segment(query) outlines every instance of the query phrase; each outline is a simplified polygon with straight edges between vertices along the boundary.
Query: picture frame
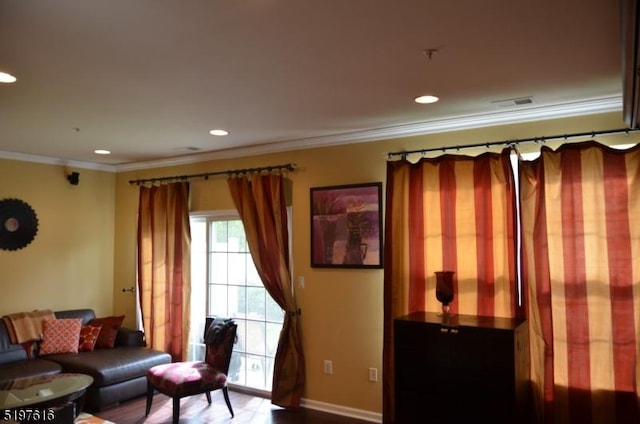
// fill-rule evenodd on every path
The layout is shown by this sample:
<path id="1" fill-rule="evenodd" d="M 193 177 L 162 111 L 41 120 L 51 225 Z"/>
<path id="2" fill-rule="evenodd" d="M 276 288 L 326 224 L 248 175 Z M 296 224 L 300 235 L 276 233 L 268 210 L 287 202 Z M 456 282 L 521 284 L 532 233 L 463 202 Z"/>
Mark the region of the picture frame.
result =
<path id="1" fill-rule="evenodd" d="M 382 221 L 382 182 L 367 183 L 335 186 L 316 187 L 310 189 L 311 267 L 334 268 L 383 268 Z"/>

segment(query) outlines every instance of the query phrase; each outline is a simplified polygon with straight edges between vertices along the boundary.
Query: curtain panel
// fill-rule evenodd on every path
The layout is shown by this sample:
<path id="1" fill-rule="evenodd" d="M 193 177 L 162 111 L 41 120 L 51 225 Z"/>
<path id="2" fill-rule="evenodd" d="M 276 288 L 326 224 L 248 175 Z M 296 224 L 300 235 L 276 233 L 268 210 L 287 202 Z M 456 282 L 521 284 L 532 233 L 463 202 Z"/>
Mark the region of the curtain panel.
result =
<path id="1" fill-rule="evenodd" d="M 279 340 L 275 358 L 271 403 L 284 407 L 298 407 L 303 393 L 305 378 L 305 364 L 302 344 L 300 316 L 294 294 L 289 263 L 289 241 L 284 179 L 283 175 L 273 174 L 271 175 L 251 175 L 243 177 L 233 177 L 228 179 L 228 185 L 235 205 L 240 215 L 245 231 L 250 252 L 258 273 L 267 291 L 285 312 L 284 321 Z"/>
<path id="2" fill-rule="evenodd" d="M 535 406 L 539 422 L 549 423 L 604 424 L 640 422 L 639 401 L 640 362 L 638 358 L 640 335 L 640 147 L 625 151 L 614 150 L 593 142 L 564 145 L 555 152 L 544 147 L 538 160 L 521 163 L 521 203 L 524 256 L 523 263 L 524 280 L 528 286 L 531 364 Z"/>
<path id="3" fill-rule="evenodd" d="M 148 187 L 141 186 L 139 193 L 138 228 L 137 236 L 138 248 L 138 292 L 143 326 L 148 347 L 169 353 L 174 361 L 182 361 L 186 356 L 189 331 L 190 297 L 190 245 L 191 241 L 188 206 L 189 196 L 189 184 L 185 182 Z"/>
<path id="4" fill-rule="evenodd" d="M 510 165 L 509 150 L 500 154 L 487 153 L 477 157 L 445 155 L 434 159 L 423 159 L 414 165 L 405 160 L 387 163 L 385 231 L 383 383 L 383 414 L 385 423 L 392 423 L 394 418 L 393 319 L 417 311 L 440 312 L 440 305 L 435 296 L 436 281 L 434 272 L 443 270 L 454 271 L 454 299 L 451 305 L 451 313 L 505 317 L 514 317 L 520 314 L 517 304 L 515 221 L 516 217 L 514 180 Z"/>

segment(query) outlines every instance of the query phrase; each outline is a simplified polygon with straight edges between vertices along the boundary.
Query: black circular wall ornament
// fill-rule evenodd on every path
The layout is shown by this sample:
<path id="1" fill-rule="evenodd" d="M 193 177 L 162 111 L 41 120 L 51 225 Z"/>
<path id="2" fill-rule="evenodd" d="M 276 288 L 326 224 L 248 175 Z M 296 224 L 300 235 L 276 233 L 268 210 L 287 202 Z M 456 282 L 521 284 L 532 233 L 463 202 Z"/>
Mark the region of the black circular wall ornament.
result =
<path id="1" fill-rule="evenodd" d="M 30 205 L 23 201 L 16 199 L 2 199 L 0 202 L 0 249 L 7 250 L 17 250 L 25 247 L 34 239 L 38 229 L 38 220 L 35 212 Z"/>

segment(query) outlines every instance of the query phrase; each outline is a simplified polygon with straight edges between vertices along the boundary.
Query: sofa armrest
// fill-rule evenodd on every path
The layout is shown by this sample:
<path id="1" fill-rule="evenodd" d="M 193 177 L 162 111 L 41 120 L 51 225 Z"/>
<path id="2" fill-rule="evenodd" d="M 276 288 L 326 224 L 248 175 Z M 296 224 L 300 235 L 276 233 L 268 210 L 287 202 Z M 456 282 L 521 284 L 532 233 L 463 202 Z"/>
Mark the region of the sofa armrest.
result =
<path id="1" fill-rule="evenodd" d="M 136 347 L 145 347 L 146 345 L 144 334 L 142 331 L 128 328 L 121 327 L 118 331 L 116 337 L 115 346 Z"/>

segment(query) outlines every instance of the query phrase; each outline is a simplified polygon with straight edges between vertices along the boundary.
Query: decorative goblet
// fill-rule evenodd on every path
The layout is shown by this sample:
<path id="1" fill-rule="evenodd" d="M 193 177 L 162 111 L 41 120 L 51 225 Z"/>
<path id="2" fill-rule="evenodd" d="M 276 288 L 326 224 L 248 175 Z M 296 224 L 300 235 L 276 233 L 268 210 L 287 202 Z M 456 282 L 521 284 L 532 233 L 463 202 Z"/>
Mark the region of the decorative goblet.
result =
<path id="1" fill-rule="evenodd" d="M 450 304 L 454 298 L 453 281 L 453 275 L 456 273 L 453 271 L 435 271 L 436 279 L 436 299 L 442 303 L 442 315 L 446 316 L 450 315 Z"/>

